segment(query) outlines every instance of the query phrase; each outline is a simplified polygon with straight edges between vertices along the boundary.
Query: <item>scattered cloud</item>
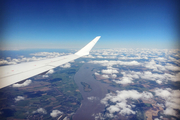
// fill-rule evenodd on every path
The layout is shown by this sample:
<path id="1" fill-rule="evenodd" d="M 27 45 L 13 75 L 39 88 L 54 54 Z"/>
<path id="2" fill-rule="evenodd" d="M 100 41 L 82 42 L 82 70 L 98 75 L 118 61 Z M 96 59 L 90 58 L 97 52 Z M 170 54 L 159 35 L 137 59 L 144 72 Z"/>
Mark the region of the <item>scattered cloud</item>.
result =
<path id="1" fill-rule="evenodd" d="M 11 61 L 4 60 L 0 60 L 0 65 L 13 64 L 11 65 L 16 64 L 18 64 L 16 62 L 9 60 Z"/>
<path id="2" fill-rule="evenodd" d="M 179 79 L 180 73 L 180 72 L 176 74 L 172 74 L 174 75 L 167 73 L 161 74 L 153 73 L 149 71 L 144 71 L 143 73 L 139 74 L 142 79 L 152 80 L 155 81 L 159 84 L 161 84 L 163 82 L 167 82 L 168 80 L 175 81 L 180 81 Z"/>
<path id="3" fill-rule="evenodd" d="M 102 75 L 101 77 L 105 79 L 108 79 L 110 77 L 107 75 Z"/>
<path id="4" fill-rule="evenodd" d="M 62 65 L 59 67 L 66 68 L 70 68 L 71 66 L 71 64 L 69 63 L 67 63 Z"/>
<path id="5" fill-rule="evenodd" d="M 51 52 L 40 52 L 36 53 L 33 53 L 29 55 L 38 56 L 42 56 L 50 58 L 54 57 L 58 57 L 63 55 L 67 55 L 65 53 Z"/>
<path id="6" fill-rule="evenodd" d="M 153 73 L 150 71 L 146 71 L 140 72 L 130 71 L 130 70 L 125 72 L 121 72 L 122 75 L 123 73 L 123 77 L 122 77 L 118 79 L 112 80 L 118 84 L 126 84 L 133 83 L 133 80 L 141 78 L 142 79 L 155 81 L 156 83 L 161 84 L 163 83 L 166 84 L 168 80 L 173 81 L 180 81 L 180 72 L 176 74 L 163 73 L 159 74 L 157 73 Z"/>
<path id="7" fill-rule="evenodd" d="M 48 76 L 50 75 L 46 74 L 41 76 L 44 78 L 50 77 Z"/>
<path id="8" fill-rule="evenodd" d="M 105 70 L 100 71 L 104 74 L 108 74 L 119 73 L 116 69 L 108 69 L 106 70 Z"/>
<path id="9" fill-rule="evenodd" d="M 166 70 L 165 67 L 159 64 L 155 64 L 157 63 L 153 60 L 149 61 L 151 62 L 146 62 L 144 66 L 147 68 L 152 69 L 154 71 L 165 71 Z"/>
<path id="10" fill-rule="evenodd" d="M 51 69 L 45 74 L 41 76 L 44 78 L 50 77 L 49 76 L 49 74 L 53 74 L 55 72 L 53 71 L 55 70 Z"/>
<path id="11" fill-rule="evenodd" d="M 21 84 L 17 83 L 13 84 L 12 87 L 24 87 L 29 85 L 32 81 L 30 79 L 28 80 L 27 80 Z"/>
<path id="12" fill-rule="evenodd" d="M 126 84 L 133 83 L 132 80 L 134 79 L 127 77 L 123 77 L 118 80 L 112 80 L 118 84 Z"/>
<path id="13" fill-rule="evenodd" d="M 127 105 L 127 100 L 132 99 L 132 100 L 143 99 L 148 99 L 153 98 L 153 97 L 152 93 L 145 91 L 144 91 L 141 93 L 137 92 L 139 91 L 133 90 L 129 90 L 125 91 L 127 90 L 119 91 L 117 89 L 116 94 L 117 95 L 110 93 L 106 94 L 105 99 L 104 97 L 101 101 L 102 104 L 105 104 L 106 108 L 107 112 L 108 111 L 107 115 L 112 117 L 114 113 L 117 113 L 122 115 L 126 115 L 135 114 L 136 112 L 137 111 L 133 111 L 132 108 L 136 106 L 132 104 L 134 103 L 132 102 L 128 102 L 128 103 Z M 114 104 L 111 104 L 112 103 Z"/>
<path id="14" fill-rule="evenodd" d="M 32 112 L 34 115 L 34 113 L 47 114 L 46 110 L 44 108 L 41 108 L 37 109 L 37 110 Z"/>
<path id="15" fill-rule="evenodd" d="M 92 114 L 92 115 L 95 119 L 96 120 L 105 120 L 105 116 L 101 113 L 95 113 L 97 114 Z"/>
<path id="16" fill-rule="evenodd" d="M 107 66 L 120 65 L 133 66 L 141 65 L 139 62 L 135 61 L 112 61 L 104 60 L 100 61 L 94 60 L 95 61 L 90 61 L 87 63 L 100 64 L 103 66 Z"/>
<path id="17" fill-rule="evenodd" d="M 167 63 L 165 67 L 167 69 L 173 71 L 180 71 L 180 67 Z"/>
<path id="18" fill-rule="evenodd" d="M 114 79 L 118 76 L 116 74 L 112 74 L 111 77 L 112 78 Z"/>
<path id="19" fill-rule="evenodd" d="M 101 75 L 99 73 L 96 72 L 93 74 L 97 75 Z"/>
<path id="20" fill-rule="evenodd" d="M 9 65 L 18 64 L 24 62 L 28 62 L 41 60 L 48 59 L 44 57 L 35 57 L 27 58 L 23 57 L 22 59 L 21 57 L 17 59 L 13 58 L 15 59 L 0 60 L 0 65 Z"/>
<path id="21" fill-rule="evenodd" d="M 180 96 L 180 90 L 173 90 L 169 88 L 164 89 L 160 89 L 158 88 L 154 90 L 156 96 L 158 96 L 164 99 L 165 101 L 165 103 L 166 109 L 164 110 L 164 114 L 169 115 L 176 116 L 180 117 L 177 112 L 176 110 L 178 110 L 176 109 L 180 110 L 180 100 L 179 102 Z"/>
<path id="22" fill-rule="evenodd" d="M 91 96 L 86 98 L 91 101 L 99 99 L 97 97 Z"/>
<path id="23" fill-rule="evenodd" d="M 50 114 L 51 117 L 57 117 L 58 115 L 62 115 L 64 113 L 58 110 L 53 110 Z"/>
<path id="24" fill-rule="evenodd" d="M 18 96 L 15 98 L 15 102 L 17 102 L 21 100 L 24 100 L 26 98 L 22 96 Z"/>
<path id="25" fill-rule="evenodd" d="M 19 58 L 15 58 L 13 59 L 10 57 L 6 57 L 6 59 L 4 59 L 0 60 L 0 65 L 5 65 L 16 64 L 20 63 L 25 62 L 35 61 L 42 60 L 50 58 L 58 57 L 70 54 L 71 53 L 65 53 L 51 52 L 38 52 L 40 53 L 35 53 L 29 54 L 34 56 L 30 57 L 19 56 Z"/>
<path id="26" fill-rule="evenodd" d="M 85 61 L 80 61 L 80 63 L 85 63 Z"/>
<path id="27" fill-rule="evenodd" d="M 118 84 L 126 84 L 133 83 L 134 78 L 135 79 L 138 79 L 140 74 L 142 74 L 140 72 L 130 71 L 126 72 L 121 72 L 122 75 L 123 73 L 123 77 L 119 78 L 120 79 L 112 80 Z"/>
<path id="28" fill-rule="evenodd" d="M 156 118 L 153 120 L 161 120 L 157 118 Z"/>

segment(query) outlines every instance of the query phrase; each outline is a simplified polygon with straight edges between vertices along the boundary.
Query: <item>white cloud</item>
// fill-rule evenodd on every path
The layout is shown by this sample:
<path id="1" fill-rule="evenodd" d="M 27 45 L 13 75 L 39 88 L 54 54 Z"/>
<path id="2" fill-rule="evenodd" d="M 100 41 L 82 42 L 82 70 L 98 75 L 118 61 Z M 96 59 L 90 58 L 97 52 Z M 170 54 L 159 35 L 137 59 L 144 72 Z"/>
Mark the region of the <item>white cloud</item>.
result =
<path id="1" fill-rule="evenodd" d="M 24 87 L 29 85 L 32 81 L 30 80 L 31 79 L 27 80 L 23 83 L 21 84 L 17 83 L 12 85 L 12 87 Z"/>
<path id="2" fill-rule="evenodd" d="M 130 66 L 134 66 L 141 65 L 139 62 L 135 61 L 127 61 L 129 62 L 123 61 L 109 61 L 105 60 L 99 61 L 93 60 L 95 61 L 90 61 L 87 63 L 100 64 L 103 66 L 107 66 L 120 65 Z"/>
<path id="3" fill-rule="evenodd" d="M 175 81 L 180 81 L 180 72 L 176 74 L 171 75 L 173 74 L 171 74 L 165 73 L 164 75 L 166 76 L 168 80 L 171 80 L 177 82 Z"/>
<path id="4" fill-rule="evenodd" d="M 168 115 L 177 116 L 177 111 L 173 110 L 175 109 L 170 108 L 166 108 L 166 110 L 164 110 L 164 114 Z"/>
<path id="5" fill-rule="evenodd" d="M 97 58 L 105 58 L 102 56 L 98 55 Z"/>
<path id="6" fill-rule="evenodd" d="M 172 62 L 179 64 L 180 63 L 179 59 L 180 59 L 179 55 L 174 55 L 179 58 L 177 59 L 176 59 L 172 57 L 169 56 L 169 61 Z"/>
<path id="7" fill-rule="evenodd" d="M 85 63 L 85 61 L 81 61 L 80 63 Z"/>
<path id="8" fill-rule="evenodd" d="M 46 74 L 41 76 L 44 78 L 46 78 L 50 76 Z"/>
<path id="9" fill-rule="evenodd" d="M 169 98 L 171 94 L 170 90 L 168 89 L 165 90 L 161 89 L 157 89 L 154 91 L 156 94 L 156 96 L 159 96 L 165 99 Z"/>
<path id="10" fill-rule="evenodd" d="M 167 69 L 165 67 L 159 64 L 155 64 L 157 63 L 152 59 L 150 62 L 146 62 L 144 66 L 147 68 L 152 69 L 154 71 L 165 71 Z"/>
<path id="11" fill-rule="evenodd" d="M 160 84 L 163 82 L 160 80 L 156 80 L 157 83 Z"/>
<path id="12" fill-rule="evenodd" d="M 136 60 L 145 59 L 149 59 L 147 57 L 143 56 L 134 57 L 122 56 L 124 57 L 120 57 L 117 59 L 130 60 Z"/>
<path id="13" fill-rule="evenodd" d="M 40 60 L 47 59 L 45 58 L 40 57 L 38 58 L 34 57 L 30 58 L 26 58 L 22 57 L 24 58 L 12 59 L 8 59 L 8 61 L 6 60 L 0 60 L 0 65 L 10 64 L 8 65 L 12 64 L 16 64 L 24 62 L 27 62 Z"/>
<path id="14" fill-rule="evenodd" d="M 180 72 L 176 74 L 171 74 L 167 73 L 161 74 L 153 73 L 149 71 L 145 71 L 142 73 L 138 75 L 143 79 L 145 79 L 155 81 L 159 84 L 160 84 L 164 81 L 165 82 L 169 80 L 174 81 L 180 81 L 179 77 L 180 79 Z"/>
<path id="15" fill-rule="evenodd" d="M 22 100 L 24 100 L 26 98 L 22 96 L 18 96 L 15 98 L 15 102 Z"/>
<path id="16" fill-rule="evenodd" d="M 103 65 L 105 62 L 105 64 L 109 62 L 106 60 L 99 61 L 95 60 L 94 61 L 90 61 L 87 63 L 99 64 Z"/>
<path id="17" fill-rule="evenodd" d="M 160 74 L 154 73 L 153 75 L 153 73 L 149 71 L 146 71 L 140 75 L 142 79 L 152 80 L 157 82 L 158 83 L 162 83 L 162 81 L 166 80 L 166 76 L 164 74 Z"/>
<path id="18" fill-rule="evenodd" d="M 123 77 L 118 80 L 112 80 L 118 84 L 126 84 L 133 83 L 132 80 L 134 79 L 127 77 Z"/>
<path id="19" fill-rule="evenodd" d="M 105 79 L 108 79 L 110 77 L 107 75 L 102 75 L 101 77 Z"/>
<path id="20" fill-rule="evenodd" d="M 53 110 L 50 114 L 51 117 L 57 117 L 58 115 L 62 115 L 64 113 L 58 110 Z"/>
<path id="21" fill-rule="evenodd" d="M 169 88 L 163 89 L 158 89 L 160 88 L 154 90 L 154 91 L 156 95 L 157 96 L 158 96 L 164 99 L 165 100 L 165 104 L 166 108 L 164 111 L 164 114 L 175 116 L 178 116 L 178 114 L 176 110 L 176 109 L 180 110 L 180 90 L 173 90 Z"/>
<path id="22" fill-rule="evenodd" d="M 116 69 L 109 69 L 105 70 L 100 71 L 105 74 L 106 74 L 119 73 Z"/>
<path id="23" fill-rule="evenodd" d="M 105 118 L 103 114 L 101 113 L 95 113 L 97 114 L 92 114 L 93 117 L 94 115 L 94 119 L 97 120 L 105 120 Z"/>
<path id="24" fill-rule="evenodd" d="M 101 75 L 99 73 L 96 72 L 93 74 L 97 75 Z"/>
<path id="25" fill-rule="evenodd" d="M 134 78 L 135 79 L 138 79 L 139 78 L 139 74 L 142 74 L 140 72 L 128 71 L 127 73 L 125 72 L 120 72 L 124 75 L 123 76 L 121 79 L 120 77 L 118 81 L 117 79 L 112 81 L 116 82 L 118 84 L 126 84 L 133 83 Z"/>
<path id="26" fill-rule="evenodd" d="M 50 58 L 59 57 L 63 55 L 64 57 L 64 55 L 68 55 L 70 53 L 64 53 L 50 52 L 38 52 L 40 53 L 35 53 L 29 54 L 34 56 L 30 57 L 19 56 L 19 58 L 15 58 L 13 59 L 9 57 L 6 58 L 6 60 L 0 60 L 0 65 L 12 64 L 16 64 L 24 62 L 28 62 L 33 61 L 42 60 Z"/>
<path id="27" fill-rule="evenodd" d="M 127 104 L 127 99 L 131 99 L 135 100 L 140 99 L 149 99 L 153 97 L 152 93 L 144 91 L 143 93 L 140 93 L 135 90 L 127 90 L 129 91 L 124 90 L 122 91 L 116 91 L 117 94 L 116 95 L 111 93 L 106 94 L 105 99 L 104 97 L 101 101 L 101 103 L 106 105 L 107 112 L 108 111 L 111 115 L 109 116 L 112 116 L 113 113 L 117 112 L 118 114 L 125 115 L 135 114 L 136 112 L 132 110 L 133 109 L 131 108 L 136 106 L 130 103 Z M 114 102 L 113 103 L 113 105 L 109 104 L 109 102 L 108 101 Z"/>
<path id="28" fill-rule="evenodd" d="M 47 114 L 46 110 L 44 108 L 41 108 L 37 109 L 37 110 L 32 112 L 34 115 L 34 113 Z"/>
<path id="29" fill-rule="evenodd" d="M 156 118 L 153 120 L 161 120 L 157 118 Z"/>
<path id="30" fill-rule="evenodd" d="M 136 61 L 132 61 L 128 62 L 119 61 L 119 64 L 122 65 L 133 66 L 140 65 L 140 63 Z"/>
<path id="31" fill-rule="evenodd" d="M 123 75 L 124 76 L 118 79 L 115 79 L 117 77 L 116 75 L 112 76 L 112 78 L 116 80 L 112 80 L 118 84 L 124 84 L 133 83 L 133 80 L 136 79 L 142 78 L 143 79 L 155 81 L 156 83 L 160 84 L 164 83 L 164 84 L 168 83 L 166 82 L 170 80 L 173 81 L 180 81 L 180 72 L 176 73 L 168 73 L 164 72 L 158 73 L 153 73 L 150 71 L 146 71 L 140 72 L 130 71 L 130 70 L 125 72 L 121 72 Z M 113 61 L 110 62 L 106 61 L 94 61 L 94 62 L 99 64 L 99 63 L 105 66 L 107 66 L 107 69 L 101 70 L 101 73 L 106 74 L 110 74 L 112 75 L 114 73 L 118 73 L 118 69 L 117 68 L 113 68 L 112 65 L 114 65 Z M 154 64 L 151 65 L 153 66 L 149 65 L 149 68 L 152 68 L 155 72 L 156 70 L 159 71 L 166 70 L 165 67 L 160 69 L 160 67 L 154 63 L 156 62 L 154 61 L 149 62 Z M 94 74 L 98 74 L 100 73 L 96 73 Z"/>
<path id="32" fill-rule="evenodd" d="M 111 105 L 111 106 L 106 109 L 111 113 L 111 114 L 115 112 L 119 112 L 120 110 L 120 108 L 114 105 Z"/>
<path id="33" fill-rule="evenodd" d="M 8 62 L 10 61 L 4 60 L 0 60 L 0 65 L 11 64 L 18 64 L 16 62 L 12 61 Z"/>
<path id="34" fill-rule="evenodd" d="M 97 100 L 97 98 L 93 96 L 88 97 L 86 98 L 91 101 L 96 100 Z"/>
<path id="35" fill-rule="evenodd" d="M 49 76 L 49 74 L 53 74 L 55 72 L 53 71 L 55 70 L 51 69 L 45 74 L 41 76 L 44 78 L 50 77 Z"/>
<path id="36" fill-rule="evenodd" d="M 70 63 L 66 63 L 66 64 L 60 66 L 60 67 L 65 68 L 70 68 L 71 66 L 71 64 Z"/>
<path id="37" fill-rule="evenodd" d="M 33 53 L 29 55 L 38 56 L 43 56 L 48 58 L 57 57 L 64 55 L 67 55 L 65 53 L 51 52 L 40 52 L 36 53 Z"/>
<path id="38" fill-rule="evenodd" d="M 169 64 L 166 64 L 165 68 L 172 71 L 180 71 L 180 67 L 176 66 L 173 65 L 168 63 Z"/>
<path id="39" fill-rule="evenodd" d="M 116 74 L 112 74 L 111 76 L 114 80 L 117 76 Z"/>
<path id="40" fill-rule="evenodd" d="M 168 60 L 166 58 L 162 57 L 159 57 L 157 58 L 154 59 L 161 62 L 166 62 Z"/>

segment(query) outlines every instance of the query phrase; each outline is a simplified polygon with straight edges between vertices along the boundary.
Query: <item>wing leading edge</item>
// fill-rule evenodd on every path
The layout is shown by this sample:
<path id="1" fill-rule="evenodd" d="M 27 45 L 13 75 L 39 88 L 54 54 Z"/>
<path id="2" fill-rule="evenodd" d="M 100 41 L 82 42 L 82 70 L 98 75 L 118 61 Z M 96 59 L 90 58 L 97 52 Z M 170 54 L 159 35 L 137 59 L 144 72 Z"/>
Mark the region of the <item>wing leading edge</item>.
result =
<path id="1" fill-rule="evenodd" d="M 74 54 L 63 56 L 55 58 L 53 58 L 45 60 L 36 61 L 24 63 L 13 65 L 1 66 L 0 69 L 0 89 L 15 83 L 29 78 L 34 76 L 45 72 L 49 70 L 76 59 L 85 55 L 88 55 L 90 51 L 96 43 L 100 38 L 100 36 L 95 37 L 93 40 L 80 50 Z"/>

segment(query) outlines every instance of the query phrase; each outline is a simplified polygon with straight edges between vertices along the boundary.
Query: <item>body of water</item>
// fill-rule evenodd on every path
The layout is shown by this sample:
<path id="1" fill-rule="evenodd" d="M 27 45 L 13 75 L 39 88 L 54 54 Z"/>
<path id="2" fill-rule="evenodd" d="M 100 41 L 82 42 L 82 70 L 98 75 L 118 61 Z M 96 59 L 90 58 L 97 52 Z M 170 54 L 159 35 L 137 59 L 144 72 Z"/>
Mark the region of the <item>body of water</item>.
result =
<path id="1" fill-rule="evenodd" d="M 81 107 L 78 109 L 73 117 L 73 120 L 94 120 L 94 118 L 93 114 L 95 114 L 99 113 L 103 111 L 105 106 L 99 102 L 101 101 L 99 100 L 103 99 L 108 92 L 108 89 L 114 90 L 114 91 L 118 89 L 113 87 L 112 87 L 107 84 L 106 84 L 94 79 L 93 72 L 94 74 L 93 68 L 94 68 L 97 66 L 93 64 L 89 64 L 87 63 L 83 65 L 75 75 L 74 79 L 76 83 L 78 86 L 83 98 Z M 83 86 L 82 86 L 81 82 L 84 82 L 90 85 L 92 89 L 90 92 L 86 92 L 83 90 Z M 93 100 L 89 100 L 88 97 L 91 97 L 92 99 Z"/>

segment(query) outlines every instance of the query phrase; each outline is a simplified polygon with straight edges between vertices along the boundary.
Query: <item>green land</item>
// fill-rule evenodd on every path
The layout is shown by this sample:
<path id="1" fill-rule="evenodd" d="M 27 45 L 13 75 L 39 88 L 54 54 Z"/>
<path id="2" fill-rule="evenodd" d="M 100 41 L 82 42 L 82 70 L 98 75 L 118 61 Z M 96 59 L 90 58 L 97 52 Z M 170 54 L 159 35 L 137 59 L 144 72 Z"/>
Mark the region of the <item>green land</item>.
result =
<path id="1" fill-rule="evenodd" d="M 33 80 L 32 81 L 32 82 L 29 86 L 17 88 L 7 87 L 0 90 L 0 118 L 1 120 L 12 119 L 19 119 L 17 120 L 26 119 L 40 119 L 38 118 L 46 119 L 57 119 L 57 117 L 55 118 L 51 118 L 50 113 L 54 110 L 58 110 L 63 112 L 63 116 L 70 116 L 71 119 L 71 114 L 73 113 L 80 107 L 81 103 L 82 97 L 78 89 L 78 87 L 75 83 L 73 78 L 75 74 L 81 66 L 82 64 L 74 62 L 75 63 L 71 63 L 71 68 L 55 68 L 54 73 L 49 75 L 49 77 L 45 78 L 39 75 L 29 79 Z M 43 114 L 35 112 L 33 112 L 40 108 L 41 108 L 45 109 L 47 113 Z M 16 101 L 15 103 L 15 98 L 18 96 L 22 96 L 26 98 L 24 100 Z"/>

